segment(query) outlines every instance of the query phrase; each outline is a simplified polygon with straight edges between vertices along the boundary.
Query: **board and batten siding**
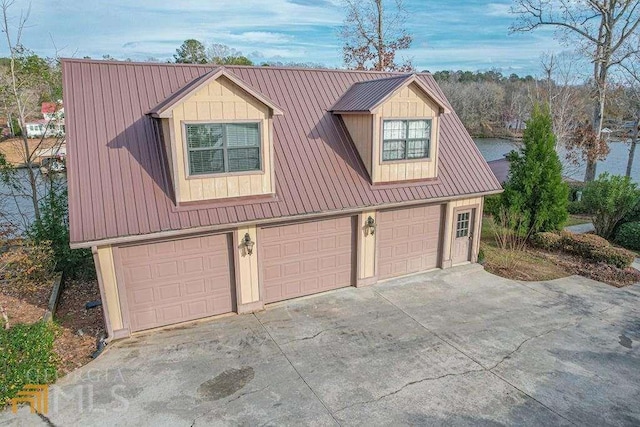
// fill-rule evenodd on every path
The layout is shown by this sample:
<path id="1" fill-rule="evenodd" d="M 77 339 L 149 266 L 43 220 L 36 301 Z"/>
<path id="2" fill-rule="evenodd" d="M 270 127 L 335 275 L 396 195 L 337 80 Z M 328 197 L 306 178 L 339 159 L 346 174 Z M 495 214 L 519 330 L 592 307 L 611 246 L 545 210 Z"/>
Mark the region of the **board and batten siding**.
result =
<path id="1" fill-rule="evenodd" d="M 341 116 L 362 159 L 366 169 L 370 176 L 372 176 L 372 147 L 374 143 L 372 134 L 373 116 L 370 114 L 346 114 Z"/>
<path id="2" fill-rule="evenodd" d="M 274 185 L 272 161 L 272 121 L 270 109 L 227 78 L 223 76 L 197 91 L 186 100 L 175 107 L 172 111 L 172 118 L 168 120 L 169 133 L 173 142 L 169 158 L 174 179 L 178 203 L 235 197 L 261 195 L 274 193 Z M 260 123 L 262 143 L 262 171 L 231 174 L 222 174 L 218 176 L 188 176 L 187 152 L 183 124 L 191 122 L 223 122 L 255 121 Z"/>
<path id="3" fill-rule="evenodd" d="M 439 131 L 439 108 L 437 104 L 424 94 L 418 86 L 413 83 L 400 90 L 378 108 L 373 117 L 373 141 L 372 182 L 377 183 L 426 179 L 432 179 L 437 177 Z M 405 119 L 413 119 L 428 118 L 432 119 L 430 154 L 429 159 L 414 160 L 412 161 L 382 162 L 382 132 L 383 120 L 392 118 Z"/>

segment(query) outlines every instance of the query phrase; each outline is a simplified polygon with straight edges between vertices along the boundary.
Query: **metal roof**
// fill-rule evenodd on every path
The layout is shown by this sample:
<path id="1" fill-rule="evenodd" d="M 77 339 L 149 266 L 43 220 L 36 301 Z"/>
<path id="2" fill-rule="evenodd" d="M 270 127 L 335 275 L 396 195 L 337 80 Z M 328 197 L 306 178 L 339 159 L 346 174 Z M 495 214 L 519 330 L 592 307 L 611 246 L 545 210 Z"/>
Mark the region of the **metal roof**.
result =
<path id="1" fill-rule="evenodd" d="M 396 92 L 412 83 L 416 83 L 425 94 L 432 99 L 440 108 L 442 112 L 449 112 L 446 104 L 435 95 L 432 90 L 419 79 L 416 74 L 404 74 L 390 77 L 386 77 L 354 83 L 329 110 L 336 113 L 345 112 L 372 112 Z"/>
<path id="2" fill-rule="evenodd" d="M 370 206 L 382 206 L 492 192 L 502 189 L 457 116 L 453 113 L 441 116 L 438 179 L 434 181 L 373 185 L 341 118 L 327 111 L 354 83 L 395 76 L 390 73 L 260 67 L 228 66 L 228 70 L 254 89 L 281 106 L 285 114 L 273 118 L 276 191 L 276 198 L 208 202 L 178 207 L 174 204 L 166 159 L 152 119 L 146 113 L 189 83 L 215 69 L 206 65 L 115 62 L 67 59 L 63 63 L 64 95 L 67 121 L 69 213 L 71 242 L 74 246 L 93 245 L 103 242 L 115 242 L 125 237 L 161 233 L 168 235 L 190 229 L 194 231 L 240 223 L 259 222 L 359 209 Z M 421 73 L 416 77 L 445 103 L 445 98 L 431 75 Z"/>

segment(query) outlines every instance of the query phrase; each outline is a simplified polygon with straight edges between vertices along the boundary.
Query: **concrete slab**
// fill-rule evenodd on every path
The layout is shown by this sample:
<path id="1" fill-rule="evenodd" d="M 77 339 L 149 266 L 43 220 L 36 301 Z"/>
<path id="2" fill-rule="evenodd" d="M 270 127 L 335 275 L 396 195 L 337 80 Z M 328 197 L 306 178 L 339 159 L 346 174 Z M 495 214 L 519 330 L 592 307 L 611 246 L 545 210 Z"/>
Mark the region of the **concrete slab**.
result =
<path id="1" fill-rule="evenodd" d="M 565 227 L 564 229 L 565 231 L 569 231 L 576 234 L 582 234 L 591 232 L 595 231 L 595 226 L 591 223 L 584 223 L 586 224 L 581 224 L 570 226 Z"/>
<path id="2" fill-rule="evenodd" d="M 255 315 L 236 316 L 152 333 L 115 343 L 97 360 L 58 381 L 52 388 L 48 418 L 38 418 L 24 407 L 16 414 L 0 412 L 0 425 L 235 425 L 240 424 L 295 425 L 342 425 L 437 424 L 456 425 L 535 424 L 640 425 L 640 285 L 619 289 L 576 276 L 547 282 L 517 282 L 490 275 L 477 265 L 470 265 L 385 282 L 368 288 L 351 288 L 279 304 Z"/>

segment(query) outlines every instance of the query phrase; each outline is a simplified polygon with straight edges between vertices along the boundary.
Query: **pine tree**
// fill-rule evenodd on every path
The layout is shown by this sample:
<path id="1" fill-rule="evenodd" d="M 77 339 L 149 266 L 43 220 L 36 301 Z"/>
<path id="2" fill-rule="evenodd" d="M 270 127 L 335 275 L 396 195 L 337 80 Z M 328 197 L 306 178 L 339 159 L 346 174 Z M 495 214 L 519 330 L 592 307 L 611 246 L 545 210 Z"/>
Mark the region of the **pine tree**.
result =
<path id="1" fill-rule="evenodd" d="M 523 137 L 523 147 L 518 151 L 512 151 L 507 157 L 510 162 L 510 173 L 502 198 L 502 205 L 512 212 L 519 212 L 522 216 L 524 230 L 533 232 L 559 230 L 563 225 L 567 218 L 568 195 L 569 189 L 562 179 L 562 165 L 555 150 L 556 138 L 552 130 L 552 119 L 548 107 L 535 105 L 531 117 L 527 122 Z"/>

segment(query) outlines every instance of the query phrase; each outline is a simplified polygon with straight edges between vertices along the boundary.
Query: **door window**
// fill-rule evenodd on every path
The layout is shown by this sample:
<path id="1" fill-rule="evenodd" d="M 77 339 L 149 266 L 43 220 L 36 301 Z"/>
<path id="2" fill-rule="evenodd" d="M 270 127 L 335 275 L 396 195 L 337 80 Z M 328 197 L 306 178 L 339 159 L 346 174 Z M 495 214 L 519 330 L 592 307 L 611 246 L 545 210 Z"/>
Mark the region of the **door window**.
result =
<path id="1" fill-rule="evenodd" d="M 456 234 L 456 238 L 466 237 L 469 235 L 470 217 L 470 212 L 464 212 L 457 215 Z"/>

